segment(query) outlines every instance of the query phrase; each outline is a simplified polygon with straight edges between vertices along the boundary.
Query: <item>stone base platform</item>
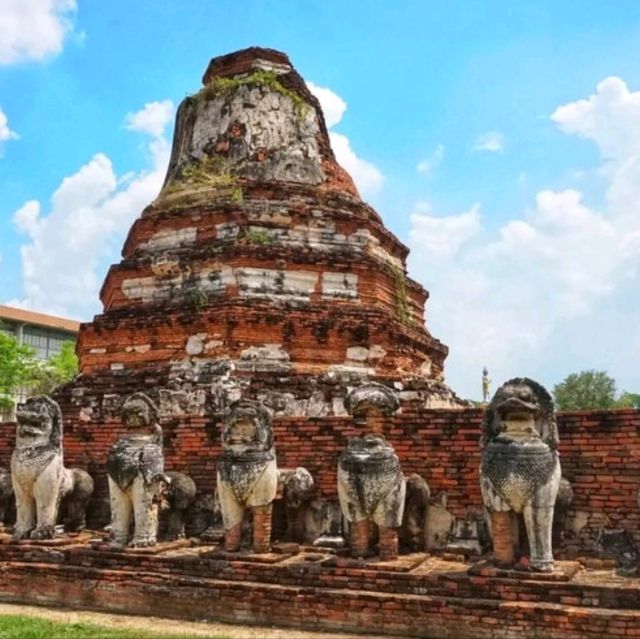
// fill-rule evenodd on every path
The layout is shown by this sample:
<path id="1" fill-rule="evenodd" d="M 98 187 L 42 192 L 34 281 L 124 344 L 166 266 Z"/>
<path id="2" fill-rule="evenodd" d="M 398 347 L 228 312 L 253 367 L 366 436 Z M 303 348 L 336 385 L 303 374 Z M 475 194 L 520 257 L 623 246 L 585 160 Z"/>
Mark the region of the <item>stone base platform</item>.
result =
<path id="1" fill-rule="evenodd" d="M 485 563 L 468 564 L 419 553 L 401 556 L 396 562 L 381 562 L 376 559 L 354 560 L 312 547 L 288 547 L 264 555 L 224 553 L 219 546 L 188 542 L 161 544 L 148 553 L 134 550 L 114 551 L 87 534 L 57 542 L 22 542 L 15 544 L 0 538 L 0 600 L 7 601 L 191 619 L 213 619 L 234 623 L 291 626 L 308 629 L 422 637 L 437 639 L 567 639 L 640 637 L 640 578 L 617 576 L 614 570 L 588 570 L 573 562 L 558 562 L 555 573 L 543 574 L 496 569 Z"/>

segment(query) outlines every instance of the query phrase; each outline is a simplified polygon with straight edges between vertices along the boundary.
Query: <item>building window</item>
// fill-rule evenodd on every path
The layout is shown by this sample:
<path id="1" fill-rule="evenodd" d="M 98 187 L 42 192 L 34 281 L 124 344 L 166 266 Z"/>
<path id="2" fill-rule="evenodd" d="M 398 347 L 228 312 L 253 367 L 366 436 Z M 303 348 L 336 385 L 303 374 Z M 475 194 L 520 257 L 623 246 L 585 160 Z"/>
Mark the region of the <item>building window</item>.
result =
<path id="1" fill-rule="evenodd" d="M 23 333 L 23 343 L 31 347 L 35 350 L 36 357 L 40 359 L 48 359 L 48 331 L 35 327 L 25 327 Z"/>

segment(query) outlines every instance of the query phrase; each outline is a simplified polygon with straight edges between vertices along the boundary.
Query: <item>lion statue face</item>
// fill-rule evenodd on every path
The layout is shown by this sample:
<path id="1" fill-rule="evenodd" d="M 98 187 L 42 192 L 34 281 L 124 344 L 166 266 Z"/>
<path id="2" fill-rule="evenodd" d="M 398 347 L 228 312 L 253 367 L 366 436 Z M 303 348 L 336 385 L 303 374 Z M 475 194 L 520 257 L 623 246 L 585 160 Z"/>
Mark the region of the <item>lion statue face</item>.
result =
<path id="1" fill-rule="evenodd" d="M 314 489 L 314 481 L 310 472 L 306 469 L 302 467 L 298 467 L 288 475 L 284 481 L 284 496 L 287 507 L 294 509 L 300 508 L 302 504 L 310 499 Z"/>
<path id="2" fill-rule="evenodd" d="M 30 398 L 17 408 L 17 421 L 16 442 L 17 448 L 33 447 L 49 444 L 53 447 L 60 447 L 62 418 L 58 404 L 46 396 Z"/>
<path id="3" fill-rule="evenodd" d="M 373 435 L 366 435 L 362 437 L 355 437 L 349 440 L 346 455 L 353 460 L 364 461 L 362 462 L 395 457 L 394 449 L 388 444 L 384 438 Z"/>
<path id="4" fill-rule="evenodd" d="M 496 392 L 487 410 L 484 423 L 484 440 L 496 439 L 518 441 L 537 439 L 541 440 L 552 448 L 556 448 L 558 441 L 558 434 L 554 411 L 553 400 L 547 391 L 538 383 L 528 378 L 513 378 L 502 385 Z"/>
<path id="5" fill-rule="evenodd" d="M 358 417 L 371 416 L 369 417 L 388 416 L 393 415 L 399 408 L 400 404 L 396 393 L 386 386 L 376 382 L 368 382 L 358 387 L 354 388 L 347 396 L 345 400 L 345 407 L 350 414 Z"/>
<path id="6" fill-rule="evenodd" d="M 232 405 L 223 430 L 222 439 L 223 448 L 232 449 L 270 450 L 273 445 L 273 439 L 271 423 L 271 416 L 267 408 L 259 402 L 248 400 L 240 400 Z"/>
<path id="7" fill-rule="evenodd" d="M 143 393 L 135 393 L 126 399 L 122 407 L 121 415 L 122 423 L 128 430 L 135 431 L 147 429 L 157 421 L 157 410 L 151 399 Z"/>

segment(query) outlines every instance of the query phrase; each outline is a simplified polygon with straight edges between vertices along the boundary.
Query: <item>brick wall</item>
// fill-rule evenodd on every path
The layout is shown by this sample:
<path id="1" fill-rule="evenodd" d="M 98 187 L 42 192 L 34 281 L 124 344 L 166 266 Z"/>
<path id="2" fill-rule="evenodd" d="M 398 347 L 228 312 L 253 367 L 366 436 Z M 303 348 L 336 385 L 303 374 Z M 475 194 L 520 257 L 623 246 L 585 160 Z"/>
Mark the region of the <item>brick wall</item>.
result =
<path id="1" fill-rule="evenodd" d="M 560 413 L 558 418 L 561 441 L 560 451 L 563 474 L 573 485 L 574 499 L 569 515 L 569 526 L 577 528 L 576 537 L 583 545 L 593 542 L 600 528 L 624 528 L 633 532 L 640 544 L 640 508 L 638 504 L 640 485 L 640 410 L 625 409 L 612 411 L 591 411 Z M 447 507 L 456 517 L 462 517 L 470 510 L 480 510 L 482 504 L 478 479 L 480 455 L 478 444 L 483 413 L 482 409 L 430 410 L 405 403 L 401 414 L 385 423 L 384 433 L 399 455 L 405 474 L 416 473 L 427 479 L 433 496 L 445 491 L 447 498 Z M 306 467 L 313 475 L 323 496 L 336 500 L 336 472 L 338 455 L 346 446 L 348 439 L 360 431 L 350 417 L 323 417 L 315 419 L 282 418 L 275 421 L 274 426 L 278 463 L 281 468 Z M 212 423 L 205 417 L 191 417 L 164 423 L 166 468 L 191 473 L 201 493 L 211 492 L 215 489 L 216 459 L 220 452 L 220 424 Z M 96 497 L 106 497 L 105 461 L 108 450 L 120 431 L 119 422 L 84 423 L 67 419 L 64 436 L 66 465 L 85 468 L 96 477 Z M 0 464 L 8 467 L 14 434 L 14 424 L 2 423 L 0 427 Z"/>

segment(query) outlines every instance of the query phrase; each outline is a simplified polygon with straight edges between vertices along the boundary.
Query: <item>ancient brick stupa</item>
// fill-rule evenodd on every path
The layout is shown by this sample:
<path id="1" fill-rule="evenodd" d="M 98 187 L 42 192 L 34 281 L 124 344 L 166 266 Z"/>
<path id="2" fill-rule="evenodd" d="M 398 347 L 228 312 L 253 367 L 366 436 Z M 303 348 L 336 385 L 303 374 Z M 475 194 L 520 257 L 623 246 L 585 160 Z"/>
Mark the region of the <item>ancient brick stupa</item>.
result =
<path id="1" fill-rule="evenodd" d="M 319 103 L 284 54 L 270 49 L 252 48 L 212 59 L 204 75 L 202 90 L 184 100 L 178 110 L 171 158 L 162 192 L 134 223 L 125 242 L 122 261 L 110 269 L 100 293 L 105 311 L 81 329 L 78 347 L 83 385 L 95 399 L 83 401 L 88 421 L 125 391 L 142 390 L 155 394 L 165 415 L 223 411 L 230 398 L 253 397 L 266 401 L 277 414 L 315 416 L 345 413 L 342 400 L 348 388 L 368 378 L 394 385 L 397 390 L 420 394 L 429 406 L 447 406 L 458 402 L 441 377 L 447 348 L 429 334 L 424 324 L 425 289 L 405 275 L 408 249 L 385 228 L 378 214 L 362 201 L 350 176 L 336 163 Z"/>

